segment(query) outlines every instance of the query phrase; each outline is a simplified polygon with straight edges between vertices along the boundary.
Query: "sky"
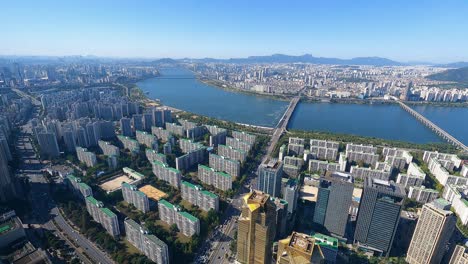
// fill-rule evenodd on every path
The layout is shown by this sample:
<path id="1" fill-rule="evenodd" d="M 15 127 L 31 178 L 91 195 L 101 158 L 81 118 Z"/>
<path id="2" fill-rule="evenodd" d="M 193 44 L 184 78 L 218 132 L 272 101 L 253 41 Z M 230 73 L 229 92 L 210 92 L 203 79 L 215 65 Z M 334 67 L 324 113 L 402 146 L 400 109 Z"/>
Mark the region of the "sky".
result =
<path id="1" fill-rule="evenodd" d="M 20 0 L 11 1 L 5 0 L 0 5 L 2 26 L 0 42 L 0 55 L 47 55 L 56 56 L 79 55 L 92 55 L 108 57 L 183 58 L 227 58 L 274 54 L 279 53 L 293 55 L 311 54 L 315 56 L 345 58 L 372 56 L 384 57 L 404 62 L 424 61 L 441 63 L 468 60 L 468 0 L 436 0 L 414 1 L 410 0 L 368 1 L 353 0 L 329 1 L 310 0 L 306 1 L 246 1 L 242 0 L 230 1 L 184 1 L 172 0 L 158 1 L 82 0 L 78 1 Z"/>

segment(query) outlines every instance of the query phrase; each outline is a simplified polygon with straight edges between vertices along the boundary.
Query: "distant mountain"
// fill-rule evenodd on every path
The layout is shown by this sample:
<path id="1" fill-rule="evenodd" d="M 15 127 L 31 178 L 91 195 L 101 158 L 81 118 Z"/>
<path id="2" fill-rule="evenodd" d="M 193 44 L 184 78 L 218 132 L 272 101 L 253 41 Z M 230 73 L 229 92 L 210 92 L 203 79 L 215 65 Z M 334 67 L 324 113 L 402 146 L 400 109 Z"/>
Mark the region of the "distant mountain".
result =
<path id="1" fill-rule="evenodd" d="M 328 58 L 322 57 L 315 57 L 311 54 L 307 54 L 299 56 L 286 55 L 282 54 L 273 54 L 275 55 L 263 56 L 250 56 L 246 58 L 217 59 L 210 58 L 196 59 L 183 59 L 184 61 L 201 62 L 205 63 L 208 62 L 217 62 L 240 63 L 306 63 L 323 64 L 346 65 L 363 65 L 386 66 L 400 66 L 405 64 L 388 59 L 384 58 L 376 57 L 361 57 L 349 59 Z"/>
<path id="2" fill-rule="evenodd" d="M 175 60 L 170 58 L 160 58 L 162 59 L 155 60 L 150 63 L 159 64 L 157 63 L 164 64 L 177 63 L 179 62 Z"/>
<path id="3" fill-rule="evenodd" d="M 439 81 L 448 81 L 459 82 L 468 83 L 468 67 L 464 67 L 462 68 L 454 69 L 450 69 L 439 73 L 427 76 L 428 79 Z"/>
<path id="4" fill-rule="evenodd" d="M 463 62 L 458 62 L 446 64 L 441 64 L 435 66 L 446 68 L 459 68 L 468 67 L 468 62 L 465 62 L 461 61 Z"/>

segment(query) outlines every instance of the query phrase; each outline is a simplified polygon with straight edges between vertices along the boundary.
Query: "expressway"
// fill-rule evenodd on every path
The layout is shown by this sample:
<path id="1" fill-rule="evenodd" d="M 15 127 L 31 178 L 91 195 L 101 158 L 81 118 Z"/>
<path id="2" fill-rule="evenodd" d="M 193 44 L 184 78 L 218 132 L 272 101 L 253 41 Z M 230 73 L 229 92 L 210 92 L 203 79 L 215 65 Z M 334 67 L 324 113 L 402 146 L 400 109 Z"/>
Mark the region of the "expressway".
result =
<path id="1" fill-rule="evenodd" d="M 81 260 L 85 263 L 96 263 L 109 264 L 114 263 L 106 253 L 101 250 L 94 244 L 85 237 L 71 227 L 61 214 L 55 204 L 50 194 L 50 189 L 48 180 L 43 175 L 43 167 L 42 163 L 38 158 L 31 142 L 32 132 L 32 125 L 30 119 L 26 124 L 20 127 L 21 130 L 15 144 L 16 150 L 21 158 L 21 162 L 17 174 L 28 177 L 30 185 L 29 198 L 31 204 L 32 212 L 31 226 L 38 224 L 43 228 L 58 233 L 71 247 L 75 249 Z M 37 118 L 37 111 L 35 111 L 32 116 Z M 18 94 L 24 97 L 25 93 L 21 92 Z"/>

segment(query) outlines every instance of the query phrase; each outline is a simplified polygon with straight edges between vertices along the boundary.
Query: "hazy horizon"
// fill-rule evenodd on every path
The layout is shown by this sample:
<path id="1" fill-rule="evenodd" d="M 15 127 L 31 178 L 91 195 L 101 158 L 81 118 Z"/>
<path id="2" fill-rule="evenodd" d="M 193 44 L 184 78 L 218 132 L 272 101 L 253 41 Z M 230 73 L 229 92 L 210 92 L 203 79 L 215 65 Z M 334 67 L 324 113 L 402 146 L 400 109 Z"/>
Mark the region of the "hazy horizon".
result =
<path id="1" fill-rule="evenodd" d="M 75 3 L 47 0 L 39 1 L 5 2 L 2 7 L 2 17 L 9 25 L 3 29 L 3 40 L 0 44 L 0 56 L 84 56 L 88 55 L 112 58 L 142 58 L 146 59 L 169 58 L 239 58 L 277 54 L 296 55 L 311 54 L 316 57 L 348 59 L 358 57 L 380 57 L 402 62 L 414 62 L 447 63 L 468 60 L 468 34 L 463 34 L 468 24 L 468 1 L 439 2 L 434 0 L 420 3 L 399 0 L 390 2 L 349 1 L 316 2 L 302 1 L 287 3 L 281 1 L 265 2 L 238 1 L 234 2 L 182 2 L 178 1 L 164 2 L 142 1 L 136 4 L 123 1 L 83 1 Z"/>

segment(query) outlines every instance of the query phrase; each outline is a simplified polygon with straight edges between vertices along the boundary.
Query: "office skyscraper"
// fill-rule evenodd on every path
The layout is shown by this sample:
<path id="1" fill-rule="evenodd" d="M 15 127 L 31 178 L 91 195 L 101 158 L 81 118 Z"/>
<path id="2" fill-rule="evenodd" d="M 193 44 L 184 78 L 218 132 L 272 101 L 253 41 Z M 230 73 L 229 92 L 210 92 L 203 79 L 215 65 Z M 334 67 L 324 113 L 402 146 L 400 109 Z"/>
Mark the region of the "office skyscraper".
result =
<path id="1" fill-rule="evenodd" d="M 331 173 L 320 179 L 320 183 L 318 191 L 317 201 L 315 207 L 313 222 L 327 229 L 331 233 L 343 237 L 345 236 L 346 227 L 348 219 L 348 213 L 352 201 L 353 185 L 353 180 L 351 175 L 345 173 L 335 172 L 336 173 Z"/>
<path id="2" fill-rule="evenodd" d="M 384 255 L 388 255 L 391 248 L 400 217 L 400 214 L 404 200 L 405 194 L 403 187 L 391 182 L 377 179 L 365 178 L 363 192 L 359 208 L 354 239 L 360 246 L 365 247 L 375 252 L 379 252 Z"/>
<path id="3" fill-rule="evenodd" d="M 276 211 L 276 207 L 268 194 L 256 190 L 243 197 L 243 204 L 241 214 L 238 221 L 237 255 L 237 261 L 244 264 L 263 263 L 270 263 L 272 254 L 271 250 L 276 231 L 275 221 Z"/>
<path id="4" fill-rule="evenodd" d="M 445 247 L 453 232 L 456 222 L 456 217 L 450 210 L 450 203 L 443 199 L 438 199 L 430 203 L 424 205 L 413 235 L 407 254 L 406 260 L 409 264 L 432 263 L 440 263 L 444 254 Z"/>
<path id="5" fill-rule="evenodd" d="M 279 197 L 281 190 L 281 182 L 283 171 L 283 164 L 274 159 L 267 161 L 259 166 L 258 171 L 257 188 L 261 191 L 275 197 Z"/>

